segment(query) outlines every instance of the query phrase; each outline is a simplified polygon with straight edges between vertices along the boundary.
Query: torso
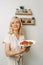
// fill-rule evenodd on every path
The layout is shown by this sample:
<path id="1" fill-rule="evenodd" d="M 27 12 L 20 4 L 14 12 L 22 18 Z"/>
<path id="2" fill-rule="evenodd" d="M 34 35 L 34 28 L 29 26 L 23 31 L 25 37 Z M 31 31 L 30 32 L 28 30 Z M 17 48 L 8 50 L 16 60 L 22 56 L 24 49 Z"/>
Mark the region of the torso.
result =
<path id="1" fill-rule="evenodd" d="M 20 47 L 20 43 L 22 40 L 22 35 L 17 38 L 16 35 L 10 35 L 9 38 L 10 40 L 11 50 L 18 50 Z"/>

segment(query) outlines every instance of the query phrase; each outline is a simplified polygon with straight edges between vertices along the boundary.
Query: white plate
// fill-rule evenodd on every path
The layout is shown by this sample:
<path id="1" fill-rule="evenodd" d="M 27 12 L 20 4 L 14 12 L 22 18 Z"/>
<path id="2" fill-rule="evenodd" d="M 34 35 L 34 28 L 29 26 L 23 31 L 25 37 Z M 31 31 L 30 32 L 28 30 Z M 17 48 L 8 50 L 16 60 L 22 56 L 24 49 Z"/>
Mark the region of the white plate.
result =
<path id="1" fill-rule="evenodd" d="M 19 46 L 26 47 L 31 46 L 33 44 L 23 45 L 22 44 Z"/>
<path id="2" fill-rule="evenodd" d="M 35 40 L 25 40 L 29 42 L 31 42 L 29 41 L 33 42 L 34 45 L 36 42 Z"/>
<path id="3" fill-rule="evenodd" d="M 34 45 L 36 42 L 35 40 L 22 40 L 21 42 L 25 41 L 30 42 L 30 41 L 33 42 Z"/>
<path id="4" fill-rule="evenodd" d="M 24 41 L 31 42 L 29 41 L 33 42 L 33 44 L 23 45 L 22 44 L 19 46 L 23 46 L 27 47 L 32 45 L 36 43 L 36 41 L 32 40 L 26 40 Z M 21 41 L 22 42 L 25 40 Z"/>

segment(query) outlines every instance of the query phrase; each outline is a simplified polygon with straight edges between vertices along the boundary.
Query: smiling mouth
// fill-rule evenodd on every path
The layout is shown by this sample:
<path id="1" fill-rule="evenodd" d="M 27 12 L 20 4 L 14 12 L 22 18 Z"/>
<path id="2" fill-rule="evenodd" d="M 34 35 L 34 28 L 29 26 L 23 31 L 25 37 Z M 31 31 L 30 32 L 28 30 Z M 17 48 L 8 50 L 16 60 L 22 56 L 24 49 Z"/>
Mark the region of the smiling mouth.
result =
<path id="1" fill-rule="evenodd" d="M 14 28 L 18 28 L 18 26 L 14 26 Z"/>
<path id="2" fill-rule="evenodd" d="M 15 28 L 19 26 L 15 25 L 14 28 L 15 26 Z"/>

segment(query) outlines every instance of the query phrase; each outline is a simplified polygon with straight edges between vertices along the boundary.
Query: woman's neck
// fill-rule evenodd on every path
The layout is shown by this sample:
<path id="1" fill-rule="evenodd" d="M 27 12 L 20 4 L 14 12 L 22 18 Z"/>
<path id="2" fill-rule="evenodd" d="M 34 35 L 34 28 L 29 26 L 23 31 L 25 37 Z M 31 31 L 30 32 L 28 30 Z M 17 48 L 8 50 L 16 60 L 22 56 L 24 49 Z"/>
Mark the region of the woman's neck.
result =
<path id="1" fill-rule="evenodd" d="M 15 30 L 17 31 L 14 31 L 14 33 L 17 37 L 19 35 L 19 31 Z"/>
<path id="2" fill-rule="evenodd" d="M 16 30 L 17 31 L 14 31 L 15 36 L 16 35 L 20 33 Z"/>
<path id="3" fill-rule="evenodd" d="M 18 31 L 14 31 L 14 33 L 19 40 L 19 38 L 20 35 Z"/>

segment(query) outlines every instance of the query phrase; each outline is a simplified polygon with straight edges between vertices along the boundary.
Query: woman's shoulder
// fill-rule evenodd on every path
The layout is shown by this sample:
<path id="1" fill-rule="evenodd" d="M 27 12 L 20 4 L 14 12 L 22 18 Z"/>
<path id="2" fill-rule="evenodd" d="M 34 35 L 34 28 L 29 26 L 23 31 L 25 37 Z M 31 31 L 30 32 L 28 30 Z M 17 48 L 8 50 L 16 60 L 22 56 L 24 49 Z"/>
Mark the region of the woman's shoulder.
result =
<path id="1" fill-rule="evenodd" d="M 7 36 L 14 36 L 14 34 L 7 33 Z"/>
<path id="2" fill-rule="evenodd" d="M 10 43 L 9 36 L 11 35 L 7 33 L 5 36 L 4 41 L 2 42 L 6 43 Z"/>
<path id="3" fill-rule="evenodd" d="M 12 35 L 8 33 L 5 35 L 5 39 L 9 39 Z"/>

